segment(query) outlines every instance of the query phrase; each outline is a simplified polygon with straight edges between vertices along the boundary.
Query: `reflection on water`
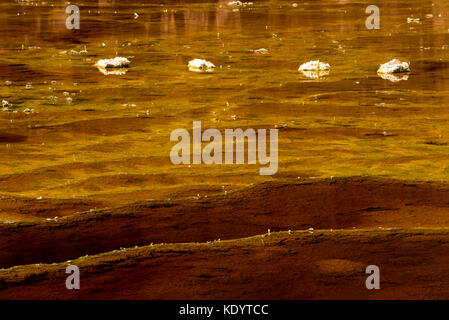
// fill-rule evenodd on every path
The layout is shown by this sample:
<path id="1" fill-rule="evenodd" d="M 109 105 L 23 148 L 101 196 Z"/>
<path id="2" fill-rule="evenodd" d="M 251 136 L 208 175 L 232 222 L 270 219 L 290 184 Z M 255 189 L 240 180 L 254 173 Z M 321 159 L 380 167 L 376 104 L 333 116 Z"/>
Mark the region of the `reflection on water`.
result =
<path id="1" fill-rule="evenodd" d="M 311 71 L 301 70 L 301 73 L 306 77 L 310 79 L 319 79 L 329 75 L 330 73 L 330 72 L 326 70 L 318 71 Z"/>
<path id="2" fill-rule="evenodd" d="M 124 68 L 120 69 L 109 69 L 98 67 L 97 67 L 100 72 L 105 75 L 123 75 L 127 73 L 128 69 Z"/>
<path id="3" fill-rule="evenodd" d="M 392 82 L 396 82 L 404 80 L 408 80 L 409 75 L 407 74 L 396 74 L 382 73 L 378 73 L 379 77 L 380 77 L 383 79 L 388 80 Z"/>
<path id="4" fill-rule="evenodd" d="M 217 192 L 270 179 L 295 178 L 302 175 L 320 177 L 358 175 L 387 176 L 406 179 L 445 180 L 449 173 L 448 141 L 449 21 L 447 1 L 379 1 L 381 30 L 366 30 L 365 25 L 367 2 L 319 0 L 291 6 L 294 1 L 253 1 L 255 5 L 243 7 L 228 6 L 228 1 L 83 1 L 77 2 L 81 13 L 81 29 L 68 31 L 65 26 L 67 3 L 62 1 L 2 1 L 0 5 L 0 97 L 14 106 L 0 115 L 0 155 L 0 193 L 10 195 L 64 197 L 94 196 L 121 203 L 137 199 L 185 196 Z M 175 167 L 169 162 L 170 131 L 177 128 L 191 128 L 193 120 L 202 120 L 204 126 L 211 128 L 282 128 L 279 135 L 279 173 L 273 177 L 259 177 L 255 166 L 219 166 Z M 411 74 L 377 76 L 378 66 L 394 58 L 411 62 Z M 132 62 L 129 69 L 99 71 L 93 66 L 99 59 L 125 56 Z M 304 74 L 296 70 L 301 63 L 318 59 L 329 62 L 332 71 L 327 74 Z M 187 67 L 188 62 L 195 58 L 206 59 L 216 66 L 213 73 L 191 73 Z M 419 18 L 421 23 L 407 23 L 408 17 Z M 25 137 L 20 139 L 8 139 L 13 136 Z"/>

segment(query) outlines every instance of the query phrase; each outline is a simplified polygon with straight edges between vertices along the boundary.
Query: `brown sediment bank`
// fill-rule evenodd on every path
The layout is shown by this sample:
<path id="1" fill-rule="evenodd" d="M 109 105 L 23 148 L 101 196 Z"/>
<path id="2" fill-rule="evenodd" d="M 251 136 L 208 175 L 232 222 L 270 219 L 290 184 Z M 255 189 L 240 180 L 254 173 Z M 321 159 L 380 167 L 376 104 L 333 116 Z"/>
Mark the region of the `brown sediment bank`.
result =
<path id="1" fill-rule="evenodd" d="M 205 198 L 170 201 L 146 201 L 120 207 L 83 212 L 67 216 L 54 221 L 14 223 L 0 225 L 0 267 L 37 263 L 52 263 L 113 250 L 122 247 L 140 246 L 159 243 L 203 242 L 219 239 L 225 240 L 241 238 L 266 233 L 268 229 L 272 231 L 303 230 L 311 227 L 317 229 L 372 229 L 391 227 L 440 227 L 449 226 L 449 186 L 437 183 L 410 183 L 392 180 L 368 178 L 344 178 L 340 179 L 316 180 L 287 183 L 265 183 L 224 195 Z"/>
<path id="2" fill-rule="evenodd" d="M 7 299 L 316 299 L 388 299 L 449 298 L 449 280 L 444 276 L 448 273 L 449 257 L 446 253 L 449 245 L 449 229 L 411 229 L 367 230 L 350 230 L 282 232 L 242 239 L 198 244 L 176 244 L 158 245 L 122 250 L 77 259 L 71 262 L 49 265 L 32 265 L 16 267 L 0 271 L 0 299 Z M 365 286 L 365 267 L 373 264 L 379 266 L 381 271 L 381 290 L 367 290 Z M 81 290 L 67 290 L 65 286 L 65 269 L 70 263 L 80 267 L 81 281 Z"/>

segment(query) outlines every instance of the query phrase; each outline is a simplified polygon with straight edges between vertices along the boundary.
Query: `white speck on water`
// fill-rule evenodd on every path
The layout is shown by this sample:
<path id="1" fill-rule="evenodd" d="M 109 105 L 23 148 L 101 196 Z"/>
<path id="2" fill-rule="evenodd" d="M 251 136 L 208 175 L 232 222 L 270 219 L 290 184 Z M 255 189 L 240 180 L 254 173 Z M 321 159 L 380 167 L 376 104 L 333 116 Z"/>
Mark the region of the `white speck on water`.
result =
<path id="1" fill-rule="evenodd" d="M 407 19 L 407 23 L 419 23 L 417 24 L 421 23 L 419 18 L 415 18 L 409 17 Z"/>
<path id="2" fill-rule="evenodd" d="M 264 48 L 262 48 L 254 50 L 254 53 L 263 54 L 265 54 L 269 52 L 268 50 Z"/>

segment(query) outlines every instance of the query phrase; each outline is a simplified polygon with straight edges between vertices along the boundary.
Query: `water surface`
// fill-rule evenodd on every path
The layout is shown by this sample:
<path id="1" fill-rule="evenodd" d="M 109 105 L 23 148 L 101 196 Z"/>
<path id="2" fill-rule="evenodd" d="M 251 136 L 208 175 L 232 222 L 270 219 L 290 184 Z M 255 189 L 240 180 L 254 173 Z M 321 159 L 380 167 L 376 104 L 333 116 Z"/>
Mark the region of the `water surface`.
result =
<path id="1" fill-rule="evenodd" d="M 226 1 L 77 1 L 81 14 L 81 29 L 68 31 L 65 26 L 67 3 L 62 1 L 3 1 L 0 5 L 0 98 L 13 104 L 8 111 L 0 112 L 0 194 L 9 197 L 72 199 L 92 199 L 103 201 L 103 205 L 118 205 L 141 199 L 163 199 L 220 193 L 263 181 L 314 177 L 375 176 L 411 180 L 446 181 L 449 176 L 449 91 L 449 22 L 447 1 L 376 1 L 381 13 L 380 30 L 367 30 L 365 25 L 367 1 L 307 1 L 292 7 L 293 1 L 253 1 L 253 6 L 239 7 L 229 6 Z M 204 128 L 281 128 L 279 134 L 279 172 L 273 176 L 259 176 L 259 165 L 173 165 L 169 159 L 171 131 L 177 128 L 191 129 L 193 120 L 201 120 Z M 376 72 L 379 65 L 393 58 L 410 61 L 412 72 L 402 81 L 394 82 L 380 78 Z M 131 68 L 123 75 L 104 75 L 93 66 L 98 59 L 125 56 L 131 60 Z M 319 79 L 309 79 L 297 71 L 299 64 L 317 58 L 331 65 L 330 75 Z M 212 74 L 190 73 L 186 64 L 193 58 L 204 58 L 218 66 Z M 254 49 L 267 48 L 269 54 L 255 54 Z M 407 23 L 407 17 L 419 18 L 421 23 Z M 83 49 L 87 50 L 87 54 L 69 54 Z"/>

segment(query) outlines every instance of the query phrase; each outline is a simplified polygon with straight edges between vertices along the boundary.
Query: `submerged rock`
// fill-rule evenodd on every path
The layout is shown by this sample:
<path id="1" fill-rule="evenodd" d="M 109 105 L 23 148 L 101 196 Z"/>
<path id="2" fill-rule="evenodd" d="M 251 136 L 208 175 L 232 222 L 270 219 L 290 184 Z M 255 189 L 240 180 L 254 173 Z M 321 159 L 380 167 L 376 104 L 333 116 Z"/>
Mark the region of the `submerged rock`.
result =
<path id="1" fill-rule="evenodd" d="M 99 60 L 96 64 L 97 67 L 102 68 L 125 68 L 129 67 L 130 63 L 130 62 L 127 58 L 123 57 L 114 57 L 116 58 L 109 59 L 105 59 Z"/>
<path id="2" fill-rule="evenodd" d="M 189 70 L 195 72 L 211 72 L 214 70 L 215 66 L 214 64 L 208 61 L 201 59 L 194 59 L 190 61 L 189 60 L 188 66 Z"/>
<path id="3" fill-rule="evenodd" d="M 395 73 L 410 72 L 410 70 L 409 63 L 403 62 L 397 59 L 392 59 L 392 60 L 388 62 L 381 65 L 377 71 L 377 72 L 382 74 Z"/>
<path id="4" fill-rule="evenodd" d="M 313 60 L 302 64 L 298 69 L 298 71 L 326 71 L 330 70 L 330 65 L 327 63 L 322 62 L 318 60 Z"/>

